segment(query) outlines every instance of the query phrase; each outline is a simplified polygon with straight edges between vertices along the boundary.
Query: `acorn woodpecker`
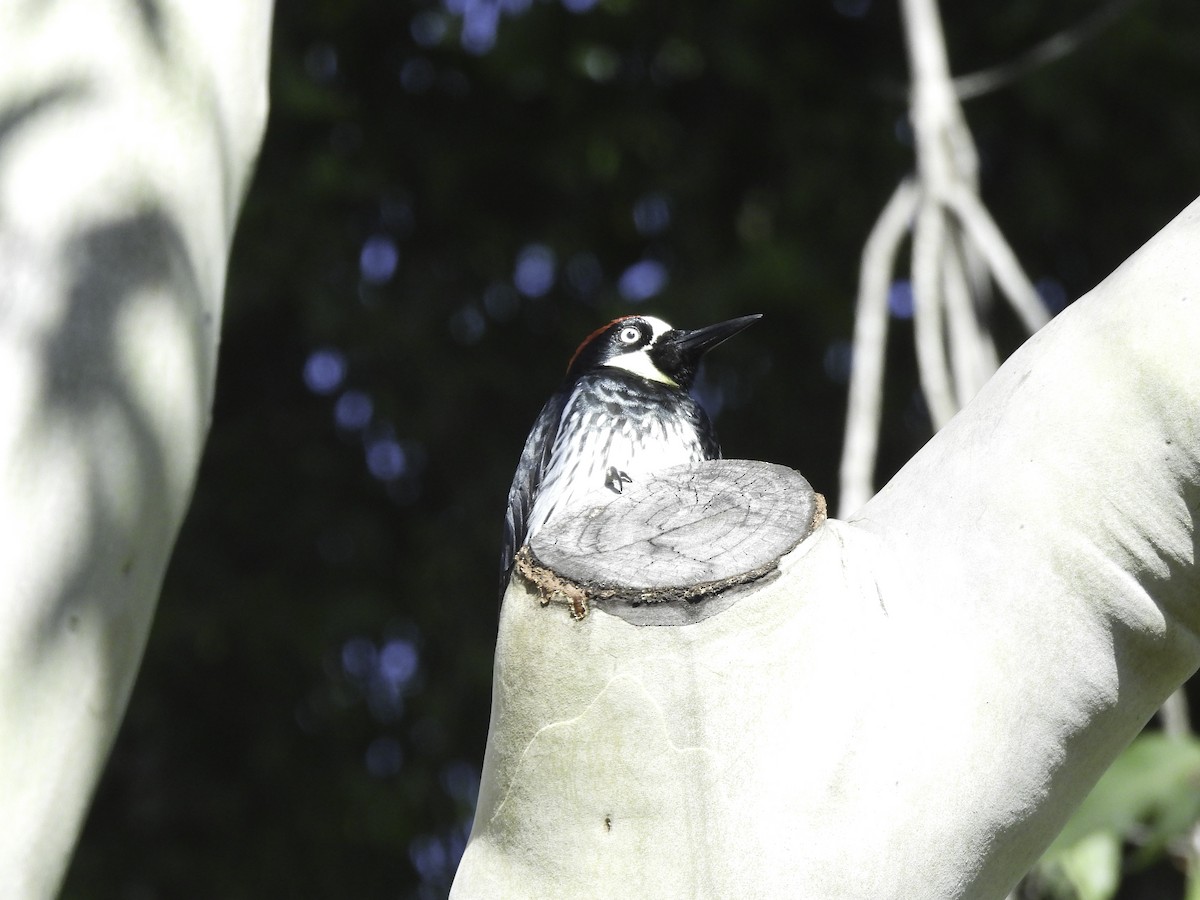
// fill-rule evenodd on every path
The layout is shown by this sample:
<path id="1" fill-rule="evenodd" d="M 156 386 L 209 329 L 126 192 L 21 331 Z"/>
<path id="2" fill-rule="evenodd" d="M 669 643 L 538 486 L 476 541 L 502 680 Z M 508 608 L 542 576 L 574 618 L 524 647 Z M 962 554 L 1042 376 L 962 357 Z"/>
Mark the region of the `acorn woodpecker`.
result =
<path id="1" fill-rule="evenodd" d="M 509 492 L 501 560 L 501 598 L 506 590 L 517 550 L 553 517 L 577 506 L 597 490 L 621 493 L 627 484 L 655 470 L 721 457 L 716 435 L 706 414 L 689 393 L 702 355 L 761 318 L 757 313 L 693 330 L 676 329 L 660 319 L 648 316 L 627 316 L 613 320 L 587 337 L 572 356 L 563 383 L 545 404 L 528 437 Z"/>

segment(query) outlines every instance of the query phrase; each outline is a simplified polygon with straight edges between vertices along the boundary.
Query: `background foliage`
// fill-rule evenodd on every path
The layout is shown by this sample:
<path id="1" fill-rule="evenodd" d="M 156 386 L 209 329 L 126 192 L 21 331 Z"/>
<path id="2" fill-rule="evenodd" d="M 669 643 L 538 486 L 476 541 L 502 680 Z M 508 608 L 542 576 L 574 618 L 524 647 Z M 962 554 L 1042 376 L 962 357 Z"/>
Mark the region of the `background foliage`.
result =
<path id="1" fill-rule="evenodd" d="M 499 527 L 505 494 L 525 433 L 582 335 L 616 315 L 638 308 L 688 327 L 756 311 L 767 320 L 713 355 L 697 390 L 716 417 L 726 454 L 793 465 L 834 499 L 858 253 L 877 212 L 913 160 L 904 113 L 905 64 L 897 8 L 880 0 L 704 4 L 626 0 L 447 0 L 443 3 L 311 0 L 277 4 L 271 123 L 233 257 L 213 428 L 192 509 L 169 572 L 138 687 L 63 893 L 68 898 L 438 897 L 445 893 L 470 822 L 488 721 Z M 1047 302 L 1056 308 L 1085 292 L 1196 195 L 1200 179 L 1200 8 L 1189 0 L 1145 0 L 1070 55 L 966 104 L 982 160 L 982 193 Z M 956 73 L 1003 63 L 1096 10 L 1096 0 L 1012 0 L 993 8 L 947 3 L 947 39 Z M 903 289 L 897 289 L 881 476 L 891 474 L 930 434 L 912 366 Z M 1148 873 L 1126 880 L 1123 897 L 1169 897 L 1180 880 L 1158 852 Z M 1019 339 L 1004 314 L 995 323 L 1005 352 Z"/>

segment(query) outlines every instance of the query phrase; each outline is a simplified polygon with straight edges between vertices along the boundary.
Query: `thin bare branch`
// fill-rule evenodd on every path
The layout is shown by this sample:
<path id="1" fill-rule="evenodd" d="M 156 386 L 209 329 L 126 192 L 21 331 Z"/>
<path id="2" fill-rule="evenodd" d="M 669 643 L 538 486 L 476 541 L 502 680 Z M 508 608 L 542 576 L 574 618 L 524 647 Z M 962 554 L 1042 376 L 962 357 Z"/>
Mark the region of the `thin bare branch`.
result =
<path id="1" fill-rule="evenodd" d="M 1137 0 L 1113 0 L 1069 28 L 1064 29 L 1039 42 L 1010 61 L 954 79 L 955 92 L 960 101 L 978 97 L 1006 86 L 1037 69 L 1062 59 L 1099 34 L 1133 7 Z"/>
<path id="2" fill-rule="evenodd" d="M 1031 333 L 1036 331 L 1049 321 L 1049 314 L 1010 246 L 984 205 L 974 193 L 960 186 L 953 186 L 941 198 L 953 212 L 974 244 L 981 252 L 1003 294 Z"/>
<path id="3" fill-rule="evenodd" d="M 994 370 L 987 370 L 987 359 L 976 309 L 976 302 L 967 279 L 965 253 L 968 247 L 959 233 L 948 236 L 942 271 L 944 301 L 946 306 L 951 367 L 956 402 L 959 409 L 971 399 Z"/>
<path id="4" fill-rule="evenodd" d="M 945 350 L 941 269 L 945 246 L 946 221 L 943 211 L 926 197 L 918 211 L 914 232 L 912 273 L 915 321 L 914 332 L 921 383 L 935 430 L 940 429 L 957 411 Z"/>
<path id="5" fill-rule="evenodd" d="M 1174 737 L 1186 737 L 1192 735 L 1188 705 L 1188 701 L 1185 688 L 1180 687 L 1165 700 L 1159 711 L 1159 716 L 1164 734 Z"/>
<path id="6" fill-rule="evenodd" d="M 873 482 L 882 405 L 882 389 L 888 321 L 888 295 L 900 246 L 909 230 L 920 193 L 913 179 L 905 179 L 899 184 L 878 218 L 866 242 L 861 260 L 852 354 L 852 363 L 847 415 L 840 475 L 839 515 L 845 517 L 854 512 L 874 494 Z"/>
<path id="7" fill-rule="evenodd" d="M 897 247 L 913 219 L 911 274 L 915 315 L 914 338 L 922 388 L 935 430 L 941 428 L 996 370 L 998 357 L 984 318 L 990 304 L 993 280 L 1031 332 L 1049 320 L 1046 310 L 1012 250 L 978 197 L 978 156 L 951 77 L 937 0 L 901 0 L 912 83 L 909 114 L 916 148 L 918 180 L 899 186 L 874 228 L 863 253 L 841 481 L 840 515 L 853 512 L 871 496 L 881 414 L 887 293 L 894 271 Z"/>

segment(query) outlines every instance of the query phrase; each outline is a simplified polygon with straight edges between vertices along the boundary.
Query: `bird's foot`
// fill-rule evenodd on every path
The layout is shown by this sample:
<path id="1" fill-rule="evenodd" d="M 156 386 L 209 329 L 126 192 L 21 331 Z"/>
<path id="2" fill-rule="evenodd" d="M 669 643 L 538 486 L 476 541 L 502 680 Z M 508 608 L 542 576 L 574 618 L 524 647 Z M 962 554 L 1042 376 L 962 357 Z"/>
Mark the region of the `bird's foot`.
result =
<path id="1" fill-rule="evenodd" d="M 625 483 L 632 483 L 632 478 L 624 472 L 619 470 L 614 466 L 610 466 L 607 471 L 605 478 L 605 486 L 617 494 L 622 494 Z"/>

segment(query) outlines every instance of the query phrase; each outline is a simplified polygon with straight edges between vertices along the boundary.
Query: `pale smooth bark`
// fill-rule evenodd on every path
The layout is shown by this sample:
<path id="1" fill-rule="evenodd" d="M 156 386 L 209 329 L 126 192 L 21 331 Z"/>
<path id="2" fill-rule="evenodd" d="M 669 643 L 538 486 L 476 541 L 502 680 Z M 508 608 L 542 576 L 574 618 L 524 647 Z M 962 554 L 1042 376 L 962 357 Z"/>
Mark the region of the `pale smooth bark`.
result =
<path id="1" fill-rule="evenodd" d="M 188 503 L 209 418 L 227 260 L 238 211 L 262 136 L 267 109 L 266 78 L 271 9 L 268 0 L 6 0 L 0 7 L 0 423 L 0 862 L 0 897 L 54 897 L 133 685 L 169 553 Z"/>
<path id="2" fill-rule="evenodd" d="M 1200 203 L 1196 202 L 1089 294 L 1028 341 L 938 435 L 850 522 L 830 521 L 783 560 L 783 576 L 704 622 L 678 627 L 640 627 L 597 611 L 578 622 L 559 604 L 543 608 L 519 580 L 507 592 L 498 637 L 491 728 L 475 825 L 452 892 L 455 898 L 601 897 L 712 898 L 1002 898 L 1038 856 L 1108 764 L 1200 661 L 1200 581 L 1196 566 L 1200 479 Z"/>

